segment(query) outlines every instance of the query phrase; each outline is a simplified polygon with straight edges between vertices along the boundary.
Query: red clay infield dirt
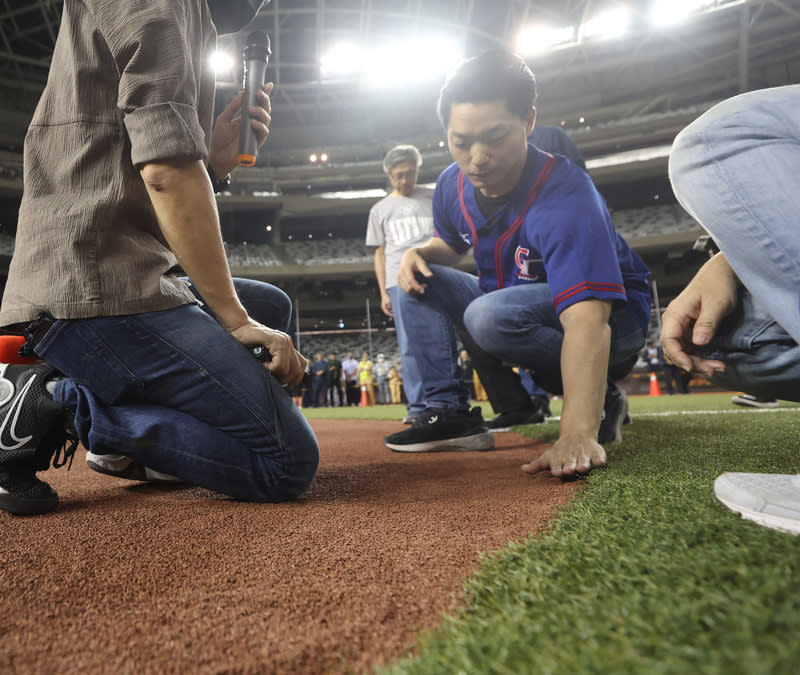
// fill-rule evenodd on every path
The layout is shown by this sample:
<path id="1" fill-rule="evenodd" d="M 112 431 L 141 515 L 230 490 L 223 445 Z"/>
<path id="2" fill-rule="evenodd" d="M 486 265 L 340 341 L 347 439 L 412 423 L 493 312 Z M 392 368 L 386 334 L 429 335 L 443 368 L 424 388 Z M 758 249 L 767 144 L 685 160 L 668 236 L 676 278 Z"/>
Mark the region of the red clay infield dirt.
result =
<path id="1" fill-rule="evenodd" d="M 58 490 L 62 503 L 55 513 L 34 517 L 14 517 L 0 512 L 0 673 L 284 673 L 363 672 L 405 654 L 419 630 L 436 625 L 442 613 L 458 609 L 462 582 L 477 568 L 478 554 L 542 529 L 557 506 L 564 504 L 580 483 L 564 483 L 547 475 L 527 476 L 518 468 L 546 448 L 512 433 L 497 434 L 495 452 L 412 454 L 391 453 L 380 442 L 383 436 L 403 428 L 398 422 L 317 420 L 312 423 L 322 446 L 321 467 L 311 491 L 298 502 L 275 505 L 240 503 L 196 487 L 139 484 L 91 472 L 80 450 L 70 471 L 51 469 L 44 477 Z"/>

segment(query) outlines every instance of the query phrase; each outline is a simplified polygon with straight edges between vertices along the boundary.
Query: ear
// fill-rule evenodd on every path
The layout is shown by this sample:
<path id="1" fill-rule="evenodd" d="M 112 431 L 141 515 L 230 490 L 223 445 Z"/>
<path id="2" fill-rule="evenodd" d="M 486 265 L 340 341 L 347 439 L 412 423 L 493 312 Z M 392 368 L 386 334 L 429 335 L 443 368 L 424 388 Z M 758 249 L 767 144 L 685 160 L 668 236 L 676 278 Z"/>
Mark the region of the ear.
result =
<path id="1" fill-rule="evenodd" d="M 526 136 L 530 136 L 534 128 L 536 119 L 536 108 L 532 107 L 530 112 L 526 120 L 525 119 Z"/>

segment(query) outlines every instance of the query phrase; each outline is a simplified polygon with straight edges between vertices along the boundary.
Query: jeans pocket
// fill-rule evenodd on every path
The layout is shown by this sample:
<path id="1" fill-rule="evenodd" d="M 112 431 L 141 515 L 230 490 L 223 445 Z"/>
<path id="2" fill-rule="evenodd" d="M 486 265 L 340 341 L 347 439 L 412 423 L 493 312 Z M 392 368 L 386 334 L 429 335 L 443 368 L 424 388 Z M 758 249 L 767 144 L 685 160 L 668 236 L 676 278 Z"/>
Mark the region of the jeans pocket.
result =
<path id="1" fill-rule="evenodd" d="M 93 328 L 91 319 L 85 320 L 66 320 L 58 321 L 38 345 L 38 352 L 43 358 L 76 383 L 90 387 L 93 393 L 106 403 L 115 404 L 137 400 L 144 387 L 143 381 L 134 374 Z M 118 321 L 122 319 L 107 318 L 103 321 Z"/>

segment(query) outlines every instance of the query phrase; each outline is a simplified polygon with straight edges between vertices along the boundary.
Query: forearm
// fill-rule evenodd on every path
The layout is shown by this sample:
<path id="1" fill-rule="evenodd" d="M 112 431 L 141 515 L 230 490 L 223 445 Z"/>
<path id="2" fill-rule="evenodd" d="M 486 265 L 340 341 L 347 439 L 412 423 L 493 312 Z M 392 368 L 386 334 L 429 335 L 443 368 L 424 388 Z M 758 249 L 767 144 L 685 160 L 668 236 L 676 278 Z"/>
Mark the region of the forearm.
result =
<path id="1" fill-rule="evenodd" d="M 384 247 L 377 247 L 375 253 L 374 262 L 374 266 L 376 278 L 380 291 L 381 295 L 383 295 L 387 292 L 386 285 L 385 251 Z"/>
<path id="2" fill-rule="evenodd" d="M 248 317 L 235 292 L 223 246 L 215 201 L 205 166 L 199 161 L 174 163 L 151 163 L 142 167 L 141 173 L 165 239 L 199 292 L 226 329 L 233 330 L 246 323 Z"/>
<path id="3" fill-rule="evenodd" d="M 573 306 L 576 310 L 566 321 L 562 315 L 565 331 L 561 355 L 561 365 L 564 400 L 560 429 L 560 436 L 597 438 L 604 403 L 610 346 L 611 330 L 609 325 L 610 303 L 595 301 L 586 301 Z"/>

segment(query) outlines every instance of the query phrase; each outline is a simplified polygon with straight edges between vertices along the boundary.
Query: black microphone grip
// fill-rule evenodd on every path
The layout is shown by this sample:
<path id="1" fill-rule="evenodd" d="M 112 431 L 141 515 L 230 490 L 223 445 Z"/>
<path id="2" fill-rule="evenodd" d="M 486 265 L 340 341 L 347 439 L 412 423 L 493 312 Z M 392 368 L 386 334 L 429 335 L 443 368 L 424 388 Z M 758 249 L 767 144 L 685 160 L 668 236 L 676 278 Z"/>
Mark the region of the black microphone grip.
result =
<path id="1" fill-rule="evenodd" d="M 269 351 L 266 347 L 259 345 L 250 348 L 251 354 L 258 360 L 265 363 L 270 361 L 271 363 L 272 357 Z"/>
<path id="2" fill-rule="evenodd" d="M 258 147 L 258 138 L 251 126 L 251 117 L 248 112 L 248 106 L 258 106 L 257 92 L 264 85 L 267 67 L 271 53 L 269 36 L 264 31 L 255 31 L 248 36 L 247 44 L 243 51 L 243 79 L 244 99 L 242 105 L 239 140 L 238 163 L 242 166 L 253 166 L 256 162 Z"/>

